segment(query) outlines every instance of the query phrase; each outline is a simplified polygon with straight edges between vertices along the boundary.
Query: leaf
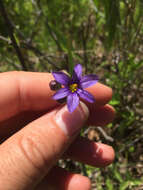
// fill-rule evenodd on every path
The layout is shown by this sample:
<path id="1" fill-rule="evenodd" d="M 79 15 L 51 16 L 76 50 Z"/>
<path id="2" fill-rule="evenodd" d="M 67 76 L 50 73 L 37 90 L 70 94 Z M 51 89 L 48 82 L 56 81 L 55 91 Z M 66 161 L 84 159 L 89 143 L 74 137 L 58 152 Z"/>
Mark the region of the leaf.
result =
<path id="1" fill-rule="evenodd" d="M 114 171 L 114 175 L 117 180 L 121 183 L 123 182 L 123 179 L 119 172 L 118 173 L 117 168 L 115 168 Z"/>
<path id="2" fill-rule="evenodd" d="M 20 46 L 20 43 L 18 38 L 16 34 L 14 32 L 14 37 L 18 46 Z"/>
<path id="3" fill-rule="evenodd" d="M 108 31 L 107 41 L 106 42 L 106 46 L 108 50 L 112 47 L 113 42 L 118 36 L 118 31 L 120 30 L 117 30 L 119 26 L 121 21 L 120 20 L 120 11 L 119 7 L 120 9 L 119 1 L 117 0 L 102 0 L 101 2 L 104 7 L 105 11 L 106 27 Z"/>
<path id="4" fill-rule="evenodd" d="M 131 185 L 133 186 L 137 186 L 142 184 L 143 183 L 141 178 L 141 180 L 135 179 L 131 181 Z"/>
<path id="5" fill-rule="evenodd" d="M 114 99 L 110 101 L 110 104 L 113 106 L 121 104 L 120 103 L 120 101 L 116 99 Z"/>
<path id="6" fill-rule="evenodd" d="M 128 187 L 130 183 L 130 181 L 126 181 L 124 182 L 120 185 L 119 190 L 126 190 L 127 186 Z"/>
<path id="7" fill-rule="evenodd" d="M 107 177 L 106 182 L 107 190 L 114 190 L 113 181 L 112 181 L 108 178 Z"/>

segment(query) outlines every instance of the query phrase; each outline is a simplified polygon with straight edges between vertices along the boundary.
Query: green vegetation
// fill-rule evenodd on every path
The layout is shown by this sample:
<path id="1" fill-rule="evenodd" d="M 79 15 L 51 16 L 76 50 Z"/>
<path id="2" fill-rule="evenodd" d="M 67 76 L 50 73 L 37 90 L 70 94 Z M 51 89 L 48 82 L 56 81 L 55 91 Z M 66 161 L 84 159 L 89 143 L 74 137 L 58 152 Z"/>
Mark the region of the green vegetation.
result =
<path id="1" fill-rule="evenodd" d="M 0 2 L 0 72 L 15 70 L 22 70 L 38 72 L 45 72 L 53 70 L 65 69 L 71 72 L 75 63 L 81 63 L 84 67 L 86 73 L 95 73 L 100 76 L 100 81 L 110 86 L 113 90 L 114 94 L 110 104 L 114 106 L 117 112 L 116 117 L 113 123 L 108 125 L 105 129 L 106 133 L 114 139 L 113 143 L 104 138 L 100 132 L 95 128 L 99 140 L 113 146 L 116 152 L 115 162 L 107 168 L 101 169 L 97 169 L 69 161 L 68 160 L 67 165 L 74 165 L 75 171 L 79 171 L 90 177 L 93 183 L 93 189 L 102 190 L 141 190 L 143 182 L 143 10 L 143 0 L 47 0 L 3 0 L 6 15 L 2 14 L 4 10 Z M 93 140 L 97 140 L 96 136 Z"/>

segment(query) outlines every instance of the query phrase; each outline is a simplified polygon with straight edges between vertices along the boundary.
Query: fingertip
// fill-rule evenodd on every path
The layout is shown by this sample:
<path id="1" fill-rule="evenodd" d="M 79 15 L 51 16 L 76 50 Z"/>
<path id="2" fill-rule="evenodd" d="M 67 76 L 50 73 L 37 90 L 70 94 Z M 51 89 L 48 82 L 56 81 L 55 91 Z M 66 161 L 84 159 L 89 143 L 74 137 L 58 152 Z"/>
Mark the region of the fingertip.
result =
<path id="1" fill-rule="evenodd" d="M 97 106 L 100 105 L 98 106 L 104 105 L 111 100 L 113 92 L 111 88 L 105 85 L 100 83 L 96 83 L 96 84 L 87 89 L 95 98 L 95 103 L 93 103 Z"/>
<path id="2" fill-rule="evenodd" d="M 107 125 L 107 124 L 112 122 L 114 120 L 115 116 L 115 110 L 111 105 L 107 104 L 101 107 L 96 108 L 96 106 L 92 106 L 90 109 L 90 116 L 88 120 L 88 124 L 90 125 L 103 126 Z"/>
<path id="3" fill-rule="evenodd" d="M 99 143 L 93 142 L 95 141 L 87 140 L 87 139 L 82 137 L 78 137 L 74 143 L 69 148 L 64 156 L 66 157 L 64 158 L 69 158 L 77 161 L 80 162 L 97 167 L 104 167 L 112 163 L 114 159 L 115 155 L 113 148 L 110 146 L 105 144 Z"/>
<path id="4" fill-rule="evenodd" d="M 39 185 L 39 188 L 37 189 L 42 189 L 44 190 L 49 187 L 51 187 L 51 189 L 66 190 L 90 190 L 91 188 L 91 183 L 89 178 L 81 175 L 79 174 L 72 173 L 64 169 L 57 166 L 53 167 L 55 168 L 52 168 L 48 175 L 45 178 Z"/>
<path id="5" fill-rule="evenodd" d="M 67 187 L 64 189 L 69 190 L 80 190 L 78 189 L 86 190 L 90 190 L 91 188 L 91 183 L 88 177 L 82 176 L 78 174 L 74 174 L 71 178 L 67 184 Z"/>
<path id="6" fill-rule="evenodd" d="M 114 149 L 110 146 L 105 144 L 99 143 L 97 143 L 99 148 L 101 148 L 103 150 L 101 155 L 99 165 L 102 167 L 104 167 L 110 164 L 114 161 L 115 155 Z"/>

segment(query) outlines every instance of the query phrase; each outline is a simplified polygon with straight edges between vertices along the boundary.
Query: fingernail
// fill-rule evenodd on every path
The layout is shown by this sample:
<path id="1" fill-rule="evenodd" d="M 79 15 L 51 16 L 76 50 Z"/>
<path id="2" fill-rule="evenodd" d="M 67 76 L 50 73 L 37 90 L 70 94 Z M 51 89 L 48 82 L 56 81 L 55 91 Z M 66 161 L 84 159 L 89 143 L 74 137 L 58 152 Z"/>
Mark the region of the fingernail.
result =
<path id="1" fill-rule="evenodd" d="M 67 136 L 72 136 L 76 134 L 81 128 L 83 124 L 84 124 L 88 117 L 89 113 L 87 106 L 82 102 L 81 101 L 79 105 L 71 114 L 68 110 L 67 105 L 66 105 L 59 110 L 56 115 L 55 120 L 58 125 Z"/>

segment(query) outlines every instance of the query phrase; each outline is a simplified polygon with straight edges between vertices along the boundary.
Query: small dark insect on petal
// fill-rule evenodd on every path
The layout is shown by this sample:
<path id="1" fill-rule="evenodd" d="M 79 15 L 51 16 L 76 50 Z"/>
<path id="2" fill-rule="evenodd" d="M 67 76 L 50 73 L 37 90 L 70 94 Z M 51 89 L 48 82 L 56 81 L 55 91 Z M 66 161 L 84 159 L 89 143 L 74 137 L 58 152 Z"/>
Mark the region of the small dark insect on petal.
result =
<path id="1" fill-rule="evenodd" d="M 61 104 L 63 103 L 66 103 L 66 99 L 68 98 L 63 98 L 56 101 Z"/>
<path id="2" fill-rule="evenodd" d="M 56 91 L 60 89 L 61 88 L 61 84 L 60 84 L 55 80 L 51 80 L 53 81 L 50 81 L 49 85 L 51 90 Z"/>

